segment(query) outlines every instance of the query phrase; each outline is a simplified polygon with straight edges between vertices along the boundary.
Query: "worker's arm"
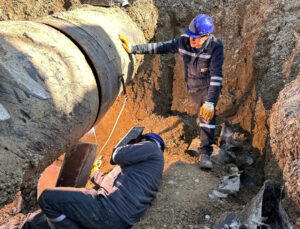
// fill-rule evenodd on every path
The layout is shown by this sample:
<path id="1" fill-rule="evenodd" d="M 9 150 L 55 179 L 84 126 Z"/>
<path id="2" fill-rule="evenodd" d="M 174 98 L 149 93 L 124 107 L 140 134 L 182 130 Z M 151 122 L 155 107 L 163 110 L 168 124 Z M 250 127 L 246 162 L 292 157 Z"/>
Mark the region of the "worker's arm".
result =
<path id="1" fill-rule="evenodd" d="M 154 43 L 136 45 L 132 46 L 129 41 L 125 36 L 120 34 L 119 37 L 122 42 L 122 45 L 124 49 L 125 49 L 127 53 L 138 54 L 161 54 L 174 53 L 178 52 L 179 42 L 180 38 L 177 38 L 169 41 Z"/>
<path id="2" fill-rule="evenodd" d="M 127 145 L 122 147 L 118 147 L 113 153 L 112 157 L 112 161 L 116 164 L 121 166 L 126 165 L 130 165 L 143 162 L 152 158 L 156 155 L 158 155 L 159 149 L 156 143 L 148 141 L 144 141 L 146 142 L 142 142 L 131 145 Z"/>
<path id="3" fill-rule="evenodd" d="M 223 47 L 222 42 L 218 41 L 212 53 L 212 56 L 209 69 L 211 78 L 210 79 L 210 84 L 205 102 L 200 109 L 200 116 L 201 116 L 206 120 L 212 120 L 214 116 L 215 110 L 215 105 L 217 104 L 222 87 L 222 82 L 223 78 L 222 71 L 222 67 L 224 58 L 223 53 Z"/>
<path id="4" fill-rule="evenodd" d="M 223 48 L 222 42 L 218 42 L 212 54 L 211 62 L 209 68 L 211 77 L 210 82 L 210 84 L 206 100 L 207 102 L 211 102 L 215 104 L 218 102 L 219 97 L 222 87 L 223 74 L 222 73 L 222 67 L 224 59 Z"/>
<path id="5" fill-rule="evenodd" d="M 168 41 L 155 43 L 154 43 L 135 45 L 131 47 L 131 53 L 134 54 L 158 54 L 177 53 L 178 51 L 178 40 L 179 38 Z"/>

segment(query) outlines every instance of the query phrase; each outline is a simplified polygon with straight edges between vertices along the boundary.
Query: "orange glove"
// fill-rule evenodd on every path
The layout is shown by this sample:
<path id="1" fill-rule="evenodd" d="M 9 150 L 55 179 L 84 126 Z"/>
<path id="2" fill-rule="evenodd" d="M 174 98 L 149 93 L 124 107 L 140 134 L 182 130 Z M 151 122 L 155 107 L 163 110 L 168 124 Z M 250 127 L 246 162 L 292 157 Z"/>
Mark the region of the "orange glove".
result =
<path id="1" fill-rule="evenodd" d="M 122 42 L 122 44 L 123 48 L 127 51 L 126 52 L 130 54 L 131 52 L 131 45 L 128 40 L 124 35 L 119 34 L 119 38 Z"/>
<path id="2" fill-rule="evenodd" d="M 205 102 L 200 109 L 200 114 L 204 119 L 208 121 L 213 119 L 214 113 L 214 104 L 211 102 Z"/>
<path id="3" fill-rule="evenodd" d="M 102 162 L 102 156 L 98 157 L 100 158 L 97 158 L 93 164 L 93 168 L 91 172 L 91 177 L 95 172 L 95 171 L 99 170 Z"/>

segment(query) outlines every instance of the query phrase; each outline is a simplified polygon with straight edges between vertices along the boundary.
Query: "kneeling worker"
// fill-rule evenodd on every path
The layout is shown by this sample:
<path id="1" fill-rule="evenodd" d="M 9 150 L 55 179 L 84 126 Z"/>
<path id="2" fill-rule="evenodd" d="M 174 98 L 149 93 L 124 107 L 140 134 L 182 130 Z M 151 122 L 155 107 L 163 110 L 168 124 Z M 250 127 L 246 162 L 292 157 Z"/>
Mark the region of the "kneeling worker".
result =
<path id="1" fill-rule="evenodd" d="M 109 173 L 105 176 L 98 170 L 94 173 L 92 180 L 100 186 L 97 190 L 84 188 L 69 188 L 58 187 L 44 190 L 38 201 L 43 212 L 28 217 L 20 228 L 34 228 L 44 229 L 42 228 L 71 229 L 87 228 L 92 229 L 129 228 L 140 220 L 150 205 L 150 203 L 155 196 L 161 183 L 164 164 L 164 158 L 163 153 L 165 146 L 163 139 L 159 135 L 152 133 L 148 133 L 140 136 L 131 144 L 116 148 L 112 156 L 112 160 L 117 166 Z"/>

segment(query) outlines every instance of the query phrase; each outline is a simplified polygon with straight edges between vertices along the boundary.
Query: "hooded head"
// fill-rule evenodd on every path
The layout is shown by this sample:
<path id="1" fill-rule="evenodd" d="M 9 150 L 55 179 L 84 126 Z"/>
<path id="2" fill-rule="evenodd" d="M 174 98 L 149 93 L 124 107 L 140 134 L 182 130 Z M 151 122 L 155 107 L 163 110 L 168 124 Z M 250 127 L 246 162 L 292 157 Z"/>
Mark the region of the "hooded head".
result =
<path id="1" fill-rule="evenodd" d="M 149 134 L 145 134 L 140 136 L 142 140 L 143 138 L 151 141 L 151 140 L 155 142 L 160 145 L 160 148 L 163 152 L 165 148 L 165 144 L 164 141 L 158 134 L 152 133 L 147 133 Z"/>

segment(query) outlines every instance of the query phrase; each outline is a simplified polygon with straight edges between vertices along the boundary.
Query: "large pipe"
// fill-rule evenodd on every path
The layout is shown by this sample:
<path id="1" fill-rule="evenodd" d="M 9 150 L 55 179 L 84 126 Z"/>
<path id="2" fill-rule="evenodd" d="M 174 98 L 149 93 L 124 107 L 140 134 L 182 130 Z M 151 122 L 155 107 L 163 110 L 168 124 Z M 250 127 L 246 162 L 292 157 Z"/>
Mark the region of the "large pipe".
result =
<path id="1" fill-rule="evenodd" d="M 12 200 L 19 190 L 36 184 L 39 174 L 51 163 L 95 124 L 107 111 L 122 90 L 120 80 L 123 76 L 126 83 L 134 76 L 142 58 L 141 56 L 130 56 L 124 51 L 118 38 L 118 34 L 123 33 L 134 43 L 144 42 L 144 35 L 131 19 L 120 8 L 103 8 L 86 7 L 76 10 L 58 14 L 32 22 L 18 21 L 8 21 L 0 23 L 0 206 Z"/>

